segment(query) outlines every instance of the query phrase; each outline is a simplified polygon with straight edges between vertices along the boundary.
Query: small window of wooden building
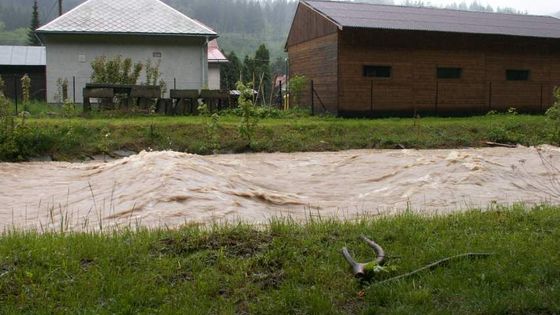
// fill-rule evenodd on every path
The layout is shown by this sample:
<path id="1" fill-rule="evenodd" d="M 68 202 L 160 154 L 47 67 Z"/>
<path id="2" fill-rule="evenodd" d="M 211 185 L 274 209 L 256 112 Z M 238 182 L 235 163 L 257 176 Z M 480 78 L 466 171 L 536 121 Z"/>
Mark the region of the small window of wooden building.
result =
<path id="1" fill-rule="evenodd" d="M 363 68 L 363 76 L 368 77 L 386 78 L 390 78 L 391 76 L 392 68 L 393 67 L 389 66 L 366 65 Z"/>
<path id="2" fill-rule="evenodd" d="M 437 70 L 437 78 L 440 79 L 460 79 L 462 76 L 462 68 L 450 67 L 438 67 Z"/>
<path id="3" fill-rule="evenodd" d="M 511 70 L 506 70 L 506 80 L 511 81 L 525 81 L 529 80 L 530 75 L 530 71 L 528 70 L 517 70 L 509 69 Z"/>

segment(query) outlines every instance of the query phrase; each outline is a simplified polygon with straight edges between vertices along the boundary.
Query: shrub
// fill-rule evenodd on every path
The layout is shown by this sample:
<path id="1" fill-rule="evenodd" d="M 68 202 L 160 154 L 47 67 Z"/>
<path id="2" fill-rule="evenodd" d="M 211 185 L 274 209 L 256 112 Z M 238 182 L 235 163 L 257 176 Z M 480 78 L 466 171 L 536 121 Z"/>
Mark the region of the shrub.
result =
<path id="1" fill-rule="evenodd" d="M 31 81 L 30 77 L 26 74 L 21 78 L 22 88 L 22 99 L 23 103 L 24 111 L 28 111 L 29 104 L 30 98 L 31 85 Z"/>
<path id="2" fill-rule="evenodd" d="M 72 102 L 68 99 L 66 99 L 63 104 L 62 107 L 62 116 L 66 118 L 69 118 L 74 117 L 77 115 L 77 111 L 74 103 Z"/>
<path id="3" fill-rule="evenodd" d="M 239 100 L 238 101 L 241 112 L 241 121 L 239 126 L 239 130 L 241 137 L 246 139 L 248 147 L 251 147 L 252 145 L 258 122 L 258 118 L 256 108 L 253 102 L 253 90 L 251 87 L 244 84 L 241 81 L 237 83 L 237 88 L 240 92 Z"/>
<path id="4" fill-rule="evenodd" d="M 68 79 L 64 78 L 58 78 L 57 81 L 57 92 L 54 97 L 57 103 L 64 103 L 65 101 L 68 97 Z"/>
<path id="5" fill-rule="evenodd" d="M 553 125 L 553 133 L 551 136 L 552 140 L 560 145 L 560 87 L 556 87 L 554 90 L 554 94 L 555 102 L 553 106 L 547 110 L 546 114 L 547 118 Z"/>
<path id="6" fill-rule="evenodd" d="M 21 119 L 17 119 L 9 113 L 9 111 L 11 104 L 8 99 L 4 96 L 3 92 L 0 92 L 0 160 L 13 161 L 19 161 L 24 160 L 35 153 L 38 137 L 34 137 L 34 132 L 26 123 L 26 113 L 22 113 Z"/>
<path id="7" fill-rule="evenodd" d="M 202 148 L 202 151 L 210 150 L 214 153 L 220 149 L 219 133 L 220 125 L 220 115 L 217 113 L 210 113 L 207 104 L 200 104 L 197 109 L 201 116 L 207 117 L 205 122 L 206 132 L 206 139 L 207 147 Z"/>
<path id="8" fill-rule="evenodd" d="M 108 59 L 104 56 L 101 56 L 94 59 L 91 64 L 92 70 L 92 74 L 91 79 L 92 83 L 126 84 L 136 84 L 144 66 L 141 62 L 133 64 L 132 60 L 129 58 L 122 59 L 122 56 L 117 56 L 112 59 Z"/>
<path id="9" fill-rule="evenodd" d="M 289 90 L 293 100 L 294 104 L 297 106 L 301 105 L 300 103 L 303 90 L 305 87 L 307 80 L 305 76 L 300 75 L 296 75 L 291 78 L 290 79 L 288 84 L 289 86 Z"/>

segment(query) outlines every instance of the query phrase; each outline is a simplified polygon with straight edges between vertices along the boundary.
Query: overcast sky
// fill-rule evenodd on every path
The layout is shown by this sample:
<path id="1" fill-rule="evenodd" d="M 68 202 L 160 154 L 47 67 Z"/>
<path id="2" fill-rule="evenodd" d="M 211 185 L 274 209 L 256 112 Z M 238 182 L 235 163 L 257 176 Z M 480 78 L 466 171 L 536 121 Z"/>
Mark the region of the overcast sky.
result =
<path id="1" fill-rule="evenodd" d="M 510 7 L 522 11 L 526 11 L 530 14 L 551 14 L 560 11 L 560 1 L 556 0 L 479 0 L 478 2 L 483 5 L 487 5 L 488 4 L 495 8 L 498 7 Z M 452 3 L 458 3 L 463 2 L 456 0 L 426 0 L 423 2 L 429 2 L 436 5 L 444 5 Z M 465 3 L 471 3 L 471 0 L 466 0 Z"/>

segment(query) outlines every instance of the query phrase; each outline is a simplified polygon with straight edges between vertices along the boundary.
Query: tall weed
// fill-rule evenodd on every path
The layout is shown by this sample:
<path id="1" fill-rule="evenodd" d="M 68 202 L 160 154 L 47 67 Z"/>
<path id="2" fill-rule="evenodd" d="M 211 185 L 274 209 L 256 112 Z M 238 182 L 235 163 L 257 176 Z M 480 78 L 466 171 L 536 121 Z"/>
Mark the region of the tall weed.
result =
<path id="1" fill-rule="evenodd" d="M 556 87 L 554 90 L 555 103 L 551 108 L 547 110 L 546 115 L 548 120 L 553 126 L 553 130 L 551 136 L 551 140 L 560 145 L 560 87 Z"/>

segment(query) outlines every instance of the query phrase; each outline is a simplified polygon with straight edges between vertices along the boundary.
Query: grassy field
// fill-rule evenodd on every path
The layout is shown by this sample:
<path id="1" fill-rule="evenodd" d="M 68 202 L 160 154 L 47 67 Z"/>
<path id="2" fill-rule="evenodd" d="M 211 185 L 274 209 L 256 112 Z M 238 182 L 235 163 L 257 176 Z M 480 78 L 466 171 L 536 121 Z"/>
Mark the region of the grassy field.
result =
<path id="1" fill-rule="evenodd" d="M 338 314 L 342 313 L 423 314 L 559 314 L 560 308 L 560 208 L 541 206 L 531 210 L 518 206 L 511 209 L 496 209 L 486 212 L 477 211 L 430 218 L 406 214 L 390 218 L 366 219 L 356 222 L 337 222 L 314 220 L 303 226 L 284 220 L 259 229 L 242 225 L 205 230 L 192 226 L 173 231 L 124 231 L 107 234 L 40 234 L 21 232 L 7 232 L 0 239 L 0 314 L 7 314 L 235 314 Z M 370 282 L 361 282 L 353 278 L 349 267 L 340 254 L 340 249 L 346 245 L 359 260 L 372 260 L 373 252 L 357 238 L 363 234 L 373 238 L 384 247 L 389 257 L 388 264 L 397 270 L 379 274 Z M 437 268 L 400 280 L 382 283 L 378 282 L 412 270 L 442 258 L 466 252 L 490 252 L 495 254 L 484 258 L 455 260 Z"/>
<path id="2" fill-rule="evenodd" d="M 103 152 L 110 153 L 116 150 L 125 149 L 136 151 L 147 150 L 170 150 L 200 154 L 222 153 L 257 152 L 334 151 L 338 150 L 376 148 L 383 149 L 403 148 L 453 148 L 471 146 L 484 146 L 486 141 L 527 145 L 554 143 L 554 129 L 544 116 L 502 114 L 462 118 L 429 118 L 345 119 L 329 117 L 312 117 L 300 112 L 292 112 L 262 116 L 251 143 L 240 136 L 238 128 L 240 117 L 230 114 L 223 114 L 213 132 L 209 129 L 210 117 L 166 117 L 145 115 L 106 117 L 97 116 L 86 118 L 53 118 L 48 115 L 48 108 L 41 107 L 42 111 L 38 109 L 25 122 L 25 127 L 9 135 L 1 135 L 4 129 L 0 129 L 0 161 L 26 160 L 33 157 L 50 156 L 56 160 L 80 160 Z M 209 144 L 214 139 L 214 145 Z"/>

